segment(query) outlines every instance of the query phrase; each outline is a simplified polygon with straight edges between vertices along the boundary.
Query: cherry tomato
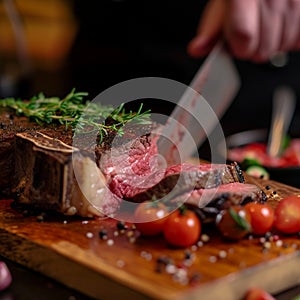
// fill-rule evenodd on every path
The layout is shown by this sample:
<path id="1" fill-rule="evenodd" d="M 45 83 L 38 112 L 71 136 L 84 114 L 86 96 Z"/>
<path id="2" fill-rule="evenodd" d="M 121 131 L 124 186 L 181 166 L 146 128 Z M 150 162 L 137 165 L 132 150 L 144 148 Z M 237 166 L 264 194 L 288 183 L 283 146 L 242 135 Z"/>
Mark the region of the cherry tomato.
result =
<path id="1" fill-rule="evenodd" d="M 269 294 L 269 293 L 264 290 L 260 288 L 252 288 L 248 290 L 244 298 L 246 300 L 275 300 L 275 298 Z"/>
<path id="2" fill-rule="evenodd" d="M 170 215 L 167 219 L 164 229 L 163 233 L 166 240 L 170 245 L 178 247 L 187 247 L 195 244 L 198 240 L 201 233 L 201 223 L 196 213 L 191 210 L 187 209 L 183 209 L 179 208 Z"/>
<path id="3" fill-rule="evenodd" d="M 136 227 L 142 235 L 149 236 L 153 236 L 162 233 L 167 217 L 168 213 L 167 209 L 165 205 L 161 203 L 144 202 L 139 204 L 135 211 L 134 216 L 134 222 Z"/>
<path id="4" fill-rule="evenodd" d="M 232 206 L 228 209 L 223 210 L 216 216 L 216 223 L 217 227 L 223 236 L 224 237 L 231 240 L 237 240 L 241 239 L 251 232 L 251 219 L 250 215 L 243 207 L 239 206 Z"/>
<path id="5" fill-rule="evenodd" d="M 295 233 L 300 232 L 300 197 L 292 195 L 282 199 L 278 204 L 276 208 L 275 209 L 275 214 L 274 227 L 282 233 L 291 234 Z"/>
<path id="6" fill-rule="evenodd" d="M 249 203 L 244 206 L 245 210 L 247 210 L 250 215 L 251 219 L 251 223 L 252 233 L 258 235 L 262 235 L 266 233 L 272 229 L 274 220 L 274 211 L 272 207 L 268 204 L 266 202 L 265 204 L 252 202 L 250 203 Z"/>
<path id="7" fill-rule="evenodd" d="M 286 149 L 283 154 L 284 164 L 283 166 L 299 166 L 300 164 L 300 139 L 292 139 L 290 142 L 289 146 Z"/>
<path id="8" fill-rule="evenodd" d="M 253 143 L 246 145 L 245 148 L 247 151 L 251 151 L 256 152 L 265 153 L 266 151 L 266 145 L 262 143 Z"/>

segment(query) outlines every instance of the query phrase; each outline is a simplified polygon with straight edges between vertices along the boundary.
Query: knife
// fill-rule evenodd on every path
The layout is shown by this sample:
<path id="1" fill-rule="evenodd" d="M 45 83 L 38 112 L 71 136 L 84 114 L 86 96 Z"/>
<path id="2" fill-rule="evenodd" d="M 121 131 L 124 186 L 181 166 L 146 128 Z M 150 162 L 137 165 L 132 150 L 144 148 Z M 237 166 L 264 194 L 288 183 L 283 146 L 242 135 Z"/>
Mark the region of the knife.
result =
<path id="1" fill-rule="evenodd" d="M 185 90 L 167 121 L 157 142 L 159 154 L 162 155 L 168 165 L 173 165 L 185 161 L 196 153 L 198 153 L 198 148 L 206 139 L 214 129 L 219 124 L 219 120 L 225 112 L 232 102 L 240 86 L 240 80 L 239 75 L 231 58 L 221 40 L 213 49 L 200 67 L 191 83 Z"/>

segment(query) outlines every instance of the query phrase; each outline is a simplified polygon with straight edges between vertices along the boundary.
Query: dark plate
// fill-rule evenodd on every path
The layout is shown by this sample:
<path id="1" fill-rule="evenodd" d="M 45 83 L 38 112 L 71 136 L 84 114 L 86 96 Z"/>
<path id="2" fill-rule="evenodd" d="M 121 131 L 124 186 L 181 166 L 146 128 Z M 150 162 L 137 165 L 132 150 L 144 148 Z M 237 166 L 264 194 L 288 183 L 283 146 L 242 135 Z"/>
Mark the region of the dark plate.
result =
<path id="1" fill-rule="evenodd" d="M 258 130 L 253 130 L 241 132 L 231 135 L 226 138 L 226 143 L 228 149 L 246 145 L 247 144 L 255 142 L 267 142 L 268 131 L 265 129 L 256 129 Z M 290 185 L 295 187 L 300 188 L 300 166 L 293 167 L 280 167 L 282 168 L 264 167 L 270 173 L 270 179 Z"/>

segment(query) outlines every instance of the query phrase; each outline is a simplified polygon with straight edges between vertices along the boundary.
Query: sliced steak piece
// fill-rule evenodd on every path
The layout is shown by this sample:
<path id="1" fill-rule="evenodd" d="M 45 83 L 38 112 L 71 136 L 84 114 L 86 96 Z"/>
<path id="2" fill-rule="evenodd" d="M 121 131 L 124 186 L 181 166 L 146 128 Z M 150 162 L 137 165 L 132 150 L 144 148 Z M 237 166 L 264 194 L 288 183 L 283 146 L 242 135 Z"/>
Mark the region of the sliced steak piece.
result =
<path id="1" fill-rule="evenodd" d="M 126 182 L 127 188 L 121 191 L 125 191 L 124 198 L 136 202 L 140 202 L 153 199 L 160 199 L 168 195 L 168 198 L 175 197 L 186 192 L 190 192 L 195 189 L 209 189 L 217 187 L 224 184 L 236 182 L 244 182 L 244 178 L 242 172 L 237 164 L 228 165 L 220 164 L 201 164 L 197 165 L 186 163 L 174 166 L 173 166 L 165 170 L 160 170 L 148 177 L 148 184 L 154 183 L 151 188 L 146 188 L 132 185 L 133 181 Z M 114 185 L 119 188 L 122 183 L 119 183 L 119 185 Z M 127 187 L 131 184 L 131 190 Z M 112 192 L 116 192 L 113 188 Z"/>
<path id="2" fill-rule="evenodd" d="M 221 185 L 218 187 L 210 189 L 200 189 L 192 191 L 193 192 L 183 194 L 172 201 L 179 204 L 184 203 L 192 207 L 197 211 L 203 222 L 210 222 L 214 221 L 217 214 L 223 209 L 229 208 L 232 205 L 244 205 L 249 202 L 256 202 L 265 203 L 267 200 L 267 195 L 257 186 L 253 184 L 245 183 L 232 183 Z"/>
<path id="3" fill-rule="evenodd" d="M 242 205 L 249 202 L 265 202 L 267 198 L 266 194 L 258 187 L 252 184 L 241 183 L 235 182 L 221 185 L 215 188 L 207 189 L 198 189 L 180 196 L 182 201 L 183 198 L 185 198 L 185 203 L 190 204 L 196 206 L 200 208 L 207 207 L 215 207 L 218 209 L 222 209 L 231 205 Z"/>
<path id="4" fill-rule="evenodd" d="M 105 141 L 96 148 L 96 156 L 98 160 L 99 167 L 108 179 L 110 190 L 116 195 L 121 198 L 132 195 L 131 191 L 135 188 L 139 191 L 143 191 L 151 187 L 161 179 L 162 179 L 163 174 L 158 178 L 154 176 L 162 167 L 159 157 L 156 142 L 158 135 L 159 128 L 156 123 L 151 125 L 127 126 L 124 131 L 124 135 L 120 136 L 114 136 L 111 138 L 106 138 Z M 108 140 L 110 144 L 106 144 Z"/>
<path id="5" fill-rule="evenodd" d="M 96 159 L 102 172 L 108 177 L 113 177 L 118 174 L 126 174 L 130 175 L 132 174 L 145 176 L 154 172 L 156 167 L 152 164 L 156 161 L 153 159 L 158 152 L 156 142 L 158 136 L 159 126 L 155 123 L 143 125 L 139 124 L 132 124 L 128 123 L 123 129 L 123 133 L 120 137 L 116 132 L 109 131 L 100 144 L 95 148 L 96 155 Z"/>

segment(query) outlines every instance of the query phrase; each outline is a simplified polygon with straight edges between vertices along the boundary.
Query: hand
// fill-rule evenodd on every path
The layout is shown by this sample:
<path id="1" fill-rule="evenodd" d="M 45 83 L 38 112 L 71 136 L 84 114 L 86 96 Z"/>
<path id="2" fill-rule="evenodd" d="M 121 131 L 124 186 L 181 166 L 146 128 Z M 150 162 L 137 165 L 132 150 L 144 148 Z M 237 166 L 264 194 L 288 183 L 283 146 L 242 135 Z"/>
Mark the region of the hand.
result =
<path id="1" fill-rule="evenodd" d="M 200 21 L 196 37 L 192 40 L 188 46 L 188 51 L 191 56 L 196 57 L 200 57 L 206 55 L 219 38 L 223 38 L 227 44 L 232 54 L 239 59 L 246 59 L 258 62 L 264 62 L 279 52 L 286 52 L 300 49 L 300 0 L 225 0 L 210 0 L 208 3 Z"/>

